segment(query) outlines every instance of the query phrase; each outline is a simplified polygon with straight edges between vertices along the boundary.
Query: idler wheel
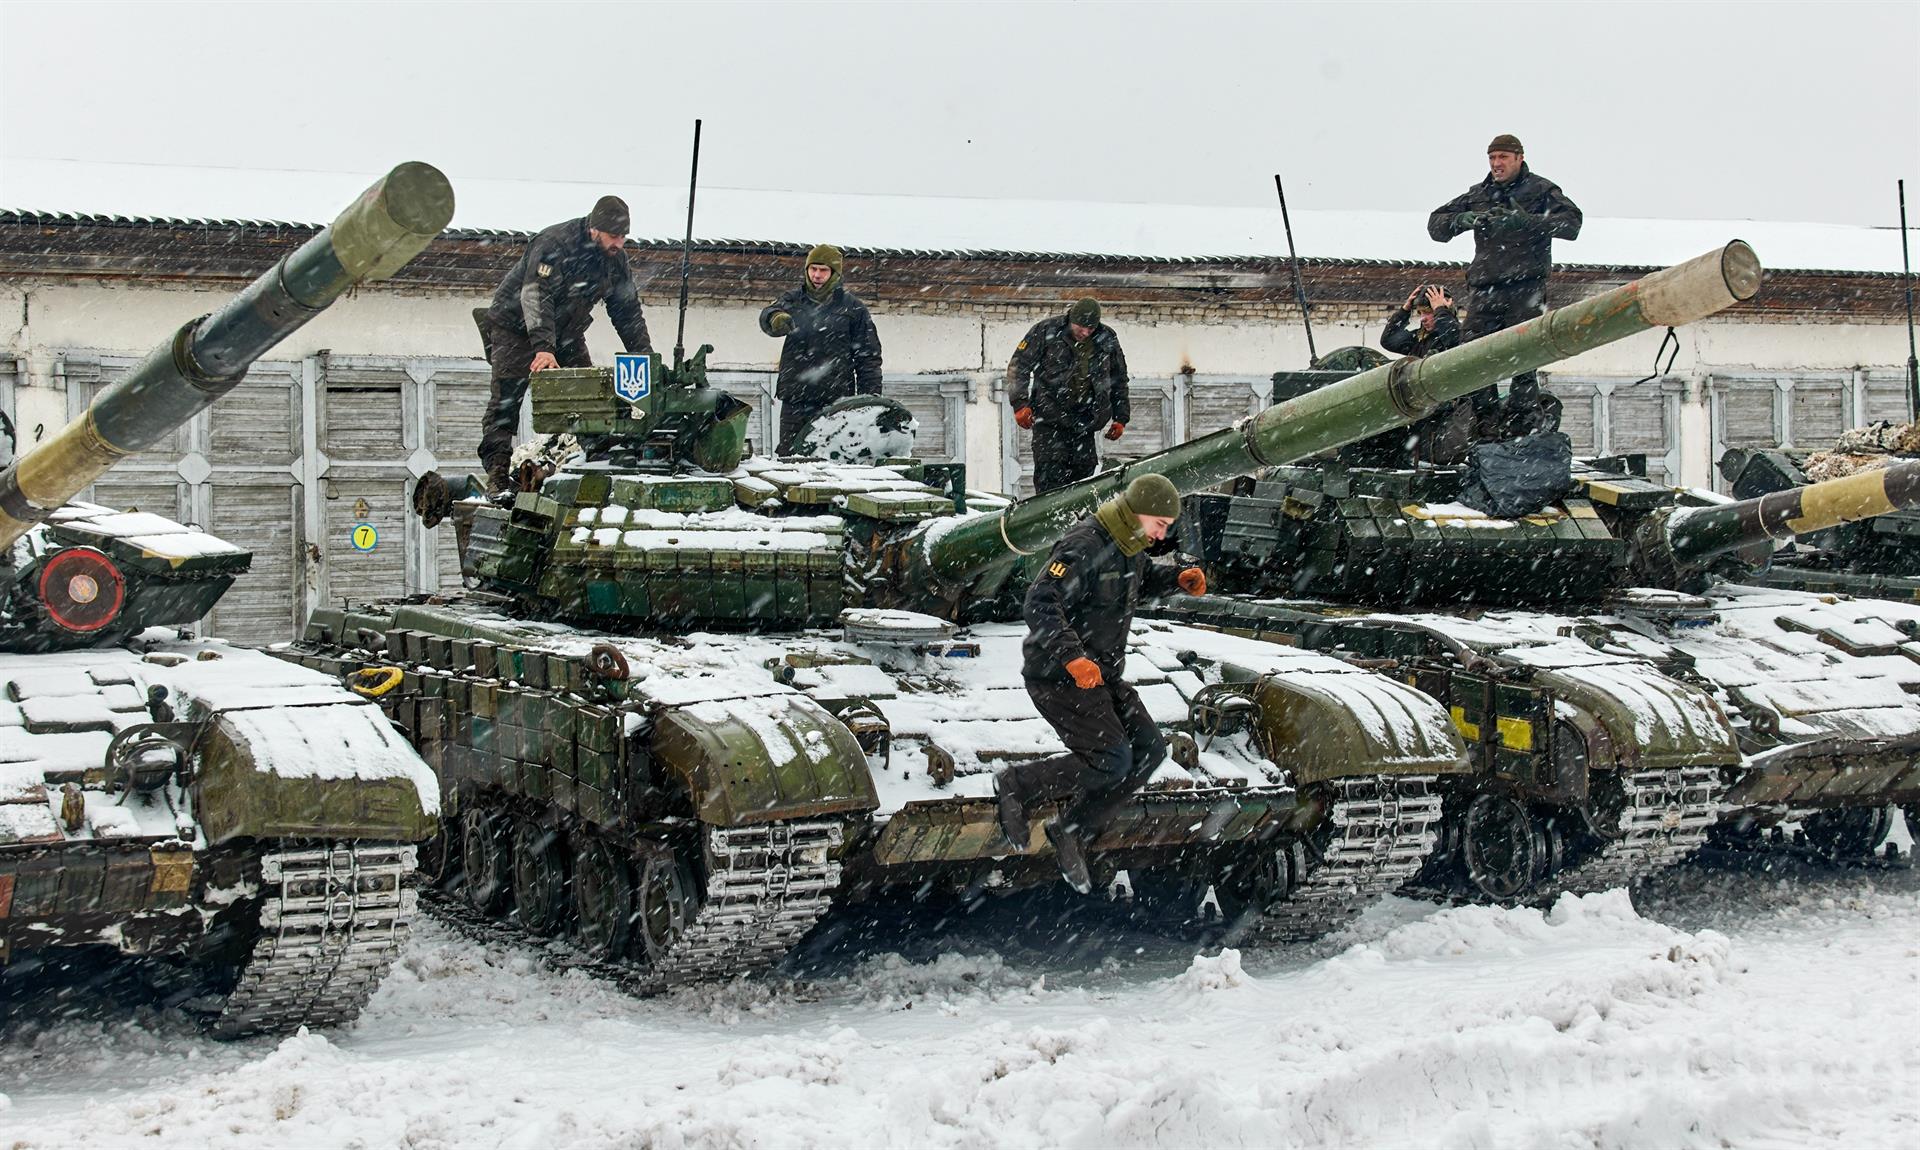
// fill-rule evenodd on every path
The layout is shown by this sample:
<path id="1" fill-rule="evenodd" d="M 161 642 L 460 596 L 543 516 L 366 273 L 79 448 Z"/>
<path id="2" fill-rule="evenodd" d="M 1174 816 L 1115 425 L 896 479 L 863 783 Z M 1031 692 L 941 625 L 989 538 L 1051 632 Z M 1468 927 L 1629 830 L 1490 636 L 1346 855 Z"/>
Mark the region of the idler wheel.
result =
<path id="1" fill-rule="evenodd" d="M 669 954 L 691 921 L 697 909 L 694 894 L 696 888 L 690 864 L 675 850 L 663 847 L 647 857 L 642 867 L 639 895 L 639 912 L 636 919 L 640 943 L 649 962 L 658 963 Z"/>
<path id="2" fill-rule="evenodd" d="M 103 552 L 91 547 L 67 547 L 57 552 L 43 564 L 37 584 L 38 597 L 47 616 L 56 626 L 71 633 L 86 634 L 103 630 L 118 617 L 125 600 L 125 580 L 118 568 Z"/>
<path id="3" fill-rule="evenodd" d="M 1545 831 L 1525 804 L 1507 795 L 1481 794 L 1468 807 L 1463 826 L 1462 855 L 1468 883 L 1482 896 L 1502 902 L 1520 899 L 1546 874 L 1550 855 Z"/>
<path id="4" fill-rule="evenodd" d="M 606 643 L 596 643 L 590 650 L 587 660 L 588 668 L 597 676 L 612 681 L 626 681 L 630 674 L 630 667 L 625 655 L 614 645 Z"/>
<path id="5" fill-rule="evenodd" d="M 560 831 L 532 820 L 516 820 L 513 833 L 512 882 L 514 899 L 521 927 L 538 934 L 555 934 L 564 923 L 568 905 L 565 867 Z"/>
<path id="6" fill-rule="evenodd" d="M 470 810 L 462 820 L 462 855 L 466 864 L 464 892 L 468 902 L 483 913 L 495 915 L 505 909 L 510 892 L 511 849 L 506 818 L 479 810 Z"/>
<path id="7" fill-rule="evenodd" d="M 622 854 L 597 839 L 584 838 L 575 849 L 573 866 L 573 903 L 576 939 L 598 958 L 611 961 L 624 957 L 632 937 L 635 912 L 635 882 L 631 865 Z"/>
<path id="8" fill-rule="evenodd" d="M 1863 858 L 1874 853 L 1892 830 L 1891 809 L 1884 806 L 1843 808 L 1819 811 L 1800 820 L 1808 845 L 1825 857 L 1835 859 Z"/>

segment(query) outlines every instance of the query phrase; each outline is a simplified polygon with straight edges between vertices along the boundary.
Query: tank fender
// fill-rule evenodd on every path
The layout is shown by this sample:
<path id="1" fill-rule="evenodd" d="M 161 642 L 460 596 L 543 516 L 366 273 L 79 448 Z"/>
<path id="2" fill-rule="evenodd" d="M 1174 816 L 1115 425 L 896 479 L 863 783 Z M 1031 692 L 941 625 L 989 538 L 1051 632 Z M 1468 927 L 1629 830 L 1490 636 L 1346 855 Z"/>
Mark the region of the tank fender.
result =
<path id="1" fill-rule="evenodd" d="M 1372 673 L 1341 672 L 1264 675 L 1252 686 L 1261 744 L 1269 758 L 1303 784 L 1363 775 L 1432 775 L 1470 772 L 1464 746 L 1447 712 L 1429 697 L 1401 683 Z"/>
<path id="2" fill-rule="evenodd" d="M 651 751 L 656 770 L 685 787 L 700 821 L 714 826 L 739 826 L 787 819 L 876 810 L 880 804 L 865 754 L 851 731 L 817 702 L 799 693 L 782 692 L 743 698 L 705 701 L 672 707 L 654 717 Z"/>

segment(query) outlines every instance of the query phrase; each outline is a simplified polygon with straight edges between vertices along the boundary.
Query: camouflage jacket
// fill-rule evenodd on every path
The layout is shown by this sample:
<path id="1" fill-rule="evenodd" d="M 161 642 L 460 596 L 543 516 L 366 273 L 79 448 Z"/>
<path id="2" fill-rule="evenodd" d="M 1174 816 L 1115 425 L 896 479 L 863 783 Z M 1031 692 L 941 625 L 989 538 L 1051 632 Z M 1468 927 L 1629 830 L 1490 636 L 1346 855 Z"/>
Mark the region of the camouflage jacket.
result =
<path id="1" fill-rule="evenodd" d="M 1468 229 L 1461 226 L 1460 215 L 1470 212 L 1482 217 L 1474 224 L 1475 254 L 1466 276 L 1469 286 L 1482 287 L 1516 281 L 1548 279 L 1552 264 L 1552 239 L 1576 240 L 1583 222 L 1583 213 L 1554 183 L 1534 173 L 1523 163 L 1519 174 L 1507 184 L 1496 183 L 1491 174 L 1430 214 L 1428 229 L 1432 240 L 1445 243 Z M 1520 213 L 1513 224 L 1503 225 L 1487 216 L 1498 208 Z"/>
<path id="2" fill-rule="evenodd" d="M 1127 364 L 1115 332 L 1102 322 L 1089 337 L 1094 347 L 1085 381 L 1075 381 L 1075 346 L 1064 314 L 1036 323 L 1020 343 L 1008 366 L 1009 398 L 1015 410 L 1032 407 L 1037 425 L 1064 432 L 1089 433 L 1104 428 L 1110 422 L 1130 422 Z"/>
<path id="3" fill-rule="evenodd" d="M 538 233 L 497 289 L 487 312 L 488 323 L 498 331 L 521 336 L 534 352 L 556 354 L 560 344 L 578 341 L 592 322 L 591 308 L 604 300 L 609 317 L 628 352 L 651 351 L 650 337 L 625 254 L 604 252 L 589 236 L 584 217 L 558 223 Z"/>

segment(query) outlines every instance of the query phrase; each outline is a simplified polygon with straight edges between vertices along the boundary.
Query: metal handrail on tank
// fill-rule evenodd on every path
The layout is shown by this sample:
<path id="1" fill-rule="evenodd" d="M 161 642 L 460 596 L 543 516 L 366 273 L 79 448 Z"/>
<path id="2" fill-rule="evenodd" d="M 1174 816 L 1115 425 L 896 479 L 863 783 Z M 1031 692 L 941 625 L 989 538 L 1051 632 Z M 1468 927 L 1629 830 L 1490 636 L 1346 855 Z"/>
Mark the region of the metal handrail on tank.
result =
<path id="1" fill-rule="evenodd" d="M 1012 559 L 1044 550 L 1075 522 L 1138 475 L 1165 474 L 1184 495 L 1265 467 L 1297 461 L 1420 419 L 1443 405 L 1510 377 L 1564 360 L 1646 330 L 1687 325 L 1756 295 L 1763 275 L 1759 259 L 1748 244 L 1736 239 L 1720 249 L 1454 349 L 1425 358 L 1402 358 L 1276 405 L 1224 429 L 988 515 L 930 524 L 908 543 L 908 562 L 932 579 L 949 583 L 969 579 Z"/>
<path id="2" fill-rule="evenodd" d="M 240 383 L 252 363 L 355 286 L 389 277 L 425 248 L 451 221 L 455 201 L 448 179 L 429 163 L 405 162 L 370 187 L 330 225 L 255 280 L 220 310 L 188 323 L 125 376 L 97 394 L 88 408 L 42 446 L 0 472 L 0 552 L 126 457 L 153 446 Z"/>

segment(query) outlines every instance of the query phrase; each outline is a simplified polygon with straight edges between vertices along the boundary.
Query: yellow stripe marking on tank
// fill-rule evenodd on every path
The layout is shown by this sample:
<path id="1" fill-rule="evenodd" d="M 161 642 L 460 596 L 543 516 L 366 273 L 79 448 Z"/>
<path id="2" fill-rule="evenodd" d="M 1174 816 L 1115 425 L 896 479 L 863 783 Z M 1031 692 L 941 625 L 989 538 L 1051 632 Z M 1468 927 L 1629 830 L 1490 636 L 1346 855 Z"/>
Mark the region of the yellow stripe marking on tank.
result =
<path id="1" fill-rule="evenodd" d="M 1820 530 L 1843 523 L 1888 513 L 1896 509 L 1885 491 L 1885 470 L 1877 469 L 1800 488 L 1801 516 L 1787 520 L 1787 526 L 1797 534 Z"/>
<path id="2" fill-rule="evenodd" d="M 1449 709 L 1453 720 L 1456 727 L 1467 741 L 1477 741 L 1481 739 L 1480 725 L 1466 719 L 1464 709 L 1456 705 Z"/>
<path id="3" fill-rule="evenodd" d="M 1501 716 L 1496 718 L 1496 725 L 1502 744 L 1508 749 L 1525 752 L 1533 751 L 1533 726 L 1530 720 Z"/>

